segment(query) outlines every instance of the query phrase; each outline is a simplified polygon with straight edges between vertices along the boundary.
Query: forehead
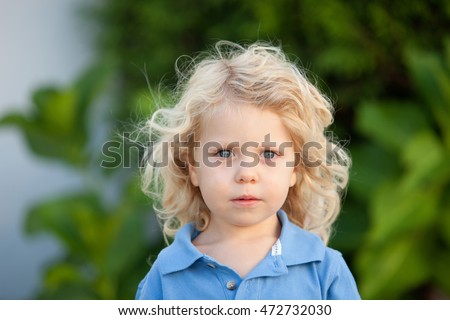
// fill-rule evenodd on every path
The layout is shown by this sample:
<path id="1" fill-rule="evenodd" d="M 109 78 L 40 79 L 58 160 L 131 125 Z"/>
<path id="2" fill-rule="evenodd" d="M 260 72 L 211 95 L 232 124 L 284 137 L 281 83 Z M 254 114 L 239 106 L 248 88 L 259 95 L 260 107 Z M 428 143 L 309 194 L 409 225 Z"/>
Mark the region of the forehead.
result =
<path id="1" fill-rule="evenodd" d="M 269 135 L 271 141 L 292 141 L 291 137 L 280 116 L 266 107 L 261 107 L 250 104 L 242 103 L 225 104 L 215 107 L 213 111 L 202 117 L 200 140 L 205 141 L 230 142 L 236 141 L 239 142 L 245 142 L 252 141 L 260 143 L 264 141 L 265 137 Z"/>

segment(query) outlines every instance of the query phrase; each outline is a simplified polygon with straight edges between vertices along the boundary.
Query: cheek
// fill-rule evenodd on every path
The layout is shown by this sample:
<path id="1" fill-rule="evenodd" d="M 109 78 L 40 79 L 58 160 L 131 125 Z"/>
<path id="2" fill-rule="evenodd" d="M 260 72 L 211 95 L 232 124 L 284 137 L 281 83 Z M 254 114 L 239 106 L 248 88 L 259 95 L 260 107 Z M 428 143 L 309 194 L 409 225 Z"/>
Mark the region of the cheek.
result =
<path id="1" fill-rule="evenodd" d="M 270 176 L 274 183 L 277 183 L 280 187 L 287 188 L 292 187 L 297 181 L 297 172 L 295 168 L 289 167 L 291 165 L 288 163 L 281 163 L 277 164 L 276 170 L 266 173 Z"/>
<path id="2" fill-rule="evenodd" d="M 289 186 L 292 187 L 296 184 L 297 180 L 297 173 L 294 169 L 292 173 L 291 173 Z"/>
<path id="3" fill-rule="evenodd" d="M 222 201 L 224 197 L 228 195 L 230 191 L 229 189 L 231 185 L 226 178 L 222 177 L 216 172 L 213 170 L 206 170 L 201 172 L 199 176 L 199 189 L 204 202 L 210 211 L 214 211 L 221 206 Z"/>
<path id="4" fill-rule="evenodd" d="M 200 186 L 199 185 L 199 177 L 197 169 L 195 168 L 191 165 L 189 165 L 189 177 L 192 184 L 196 187 Z"/>
<path id="5" fill-rule="evenodd" d="M 223 186 L 230 183 L 229 179 L 226 173 L 226 171 L 221 168 L 208 167 L 204 166 L 197 170 L 196 175 L 200 188 L 207 188 L 214 189 L 223 188 Z"/>

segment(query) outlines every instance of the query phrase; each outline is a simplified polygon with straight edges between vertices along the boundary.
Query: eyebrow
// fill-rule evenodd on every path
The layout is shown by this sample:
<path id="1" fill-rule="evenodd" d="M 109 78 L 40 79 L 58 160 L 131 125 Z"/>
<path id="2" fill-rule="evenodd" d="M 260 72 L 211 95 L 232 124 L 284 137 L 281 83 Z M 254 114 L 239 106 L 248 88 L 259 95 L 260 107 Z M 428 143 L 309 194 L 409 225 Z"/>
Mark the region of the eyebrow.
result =
<path id="1" fill-rule="evenodd" d="M 220 142 L 221 141 L 210 141 L 206 143 L 208 144 L 209 143 L 215 144 L 212 146 L 216 146 L 219 147 L 219 146 L 224 149 L 233 149 L 241 147 L 239 142 L 237 141 L 228 142 L 224 141 Z"/>
<path id="2" fill-rule="evenodd" d="M 277 143 L 269 145 L 263 143 L 259 143 L 252 141 L 248 141 L 241 144 L 238 141 L 223 143 L 216 141 L 210 141 L 205 143 L 205 145 L 209 148 L 214 147 L 223 149 L 230 150 L 238 148 L 239 149 L 245 147 L 253 147 L 258 149 L 271 150 L 279 150 L 281 146 L 290 147 L 294 146 L 292 142 L 282 142 L 278 144 Z"/>
<path id="3" fill-rule="evenodd" d="M 204 145 L 208 147 L 208 148 L 213 147 L 225 149 L 229 149 L 242 148 L 243 146 L 252 147 L 263 149 L 267 149 L 271 150 L 280 148 L 280 146 L 284 146 L 284 148 L 289 147 L 293 147 L 293 141 L 264 141 L 260 142 L 252 141 L 246 141 L 241 144 L 239 141 L 232 141 L 216 139 L 211 139 L 213 140 L 206 141 Z"/>

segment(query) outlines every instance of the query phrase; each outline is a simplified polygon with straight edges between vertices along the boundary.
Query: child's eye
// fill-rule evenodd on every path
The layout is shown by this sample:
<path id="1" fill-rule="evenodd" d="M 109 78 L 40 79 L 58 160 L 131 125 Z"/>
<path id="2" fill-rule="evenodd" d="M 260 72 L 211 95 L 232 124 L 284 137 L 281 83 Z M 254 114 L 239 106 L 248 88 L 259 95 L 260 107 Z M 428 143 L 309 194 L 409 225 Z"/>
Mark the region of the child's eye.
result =
<path id="1" fill-rule="evenodd" d="M 217 152 L 217 156 L 225 158 L 228 158 L 232 156 L 232 151 L 230 150 L 221 150 Z"/>
<path id="2" fill-rule="evenodd" d="M 268 150 L 267 150 L 263 152 L 262 155 L 265 159 L 272 159 L 278 155 L 276 152 Z"/>

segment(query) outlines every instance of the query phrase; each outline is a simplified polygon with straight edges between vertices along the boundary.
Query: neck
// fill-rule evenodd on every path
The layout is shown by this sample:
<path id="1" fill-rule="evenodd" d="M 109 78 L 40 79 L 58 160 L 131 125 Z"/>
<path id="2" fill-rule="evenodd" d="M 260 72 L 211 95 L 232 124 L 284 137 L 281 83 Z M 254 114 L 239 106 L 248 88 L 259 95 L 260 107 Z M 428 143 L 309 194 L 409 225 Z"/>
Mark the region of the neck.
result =
<path id="1" fill-rule="evenodd" d="M 276 214 L 274 214 L 263 221 L 255 225 L 247 226 L 232 225 L 221 222 L 223 221 L 218 221 L 212 218 L 207 228 L 202 232 L 204 239 L 207 238 L 209 242 L 217 242 L 252 241 L 258 239 L 270 237 L 276 239 L 280 236 L 281 230 L 281 225 Z"/>

